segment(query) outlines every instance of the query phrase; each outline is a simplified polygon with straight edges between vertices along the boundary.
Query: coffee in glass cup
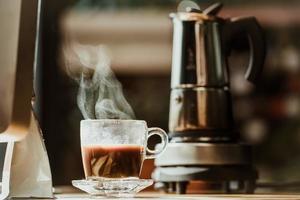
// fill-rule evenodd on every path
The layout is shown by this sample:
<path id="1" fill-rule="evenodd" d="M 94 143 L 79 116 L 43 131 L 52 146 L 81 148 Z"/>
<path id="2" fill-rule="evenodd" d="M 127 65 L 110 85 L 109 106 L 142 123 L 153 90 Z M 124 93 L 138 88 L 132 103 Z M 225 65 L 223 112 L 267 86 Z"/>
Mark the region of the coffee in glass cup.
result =
<path id="1" fill-rule="evenodd" d="M 144 160 L 154 158 L 160 154 L 165 148 L 168 142 L 168 136 L 161 128 L 147 128 L 146 122 L 141 120 L 122 120 L 107 119 L 103 120 L 81 120 L 81 147 L 84 170 L 86 179 L 91 180 L 96 180 L 108 178 L 116 179 L 129 178 L 138 178 L 140 174 L 142 166 Z M 153 135 L 160 135 L 162 143 L 160 150 L 150 150 L 147 146 L 147 139 Z"/>

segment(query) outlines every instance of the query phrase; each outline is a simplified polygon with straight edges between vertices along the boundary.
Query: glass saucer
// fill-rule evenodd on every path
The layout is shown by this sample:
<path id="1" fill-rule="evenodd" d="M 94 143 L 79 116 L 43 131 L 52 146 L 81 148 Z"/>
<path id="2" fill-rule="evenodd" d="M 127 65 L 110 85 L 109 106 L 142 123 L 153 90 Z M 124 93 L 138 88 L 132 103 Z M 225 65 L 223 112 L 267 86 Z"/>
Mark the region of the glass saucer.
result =
<path id="1" fill-rule="evenodd" d="M 149 186 L 153 184 L 153 180 L 151 179 L 126 178 L 115 179 L 106 178 L 102 178 L 104 179 L 90 180 L 73 180 L 72 183 L 73 186 L 82 190 L 93 196 L 101 196 L 122 197 L 132 197 L 137 193 Z"/>

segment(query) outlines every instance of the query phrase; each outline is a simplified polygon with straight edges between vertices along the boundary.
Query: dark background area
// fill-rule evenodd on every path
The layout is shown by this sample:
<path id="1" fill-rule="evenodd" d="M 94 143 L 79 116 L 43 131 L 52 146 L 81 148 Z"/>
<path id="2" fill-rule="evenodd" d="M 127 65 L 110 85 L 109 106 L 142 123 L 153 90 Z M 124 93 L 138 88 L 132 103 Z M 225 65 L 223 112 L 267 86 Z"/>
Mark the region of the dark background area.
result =
<path id="1" fill-rule="evenodd" d="M 256 15 L 264 28 L 266 35 L 268 52 L 264 72 L 258 85 L 254 88 L 243 80 L 244 66 L 247 62 L 247 44 L 243 38 L 237 38 L 236 50 L 232 55 L 230 61 L 232 75 L 231 79 L 236 124 L 244 140 L 254 145 L 254 153 L 255 163 L 260 171 L 260 181 L 289 181 L 300 180 L 300 64 L 300 46 L 298 37 L 300 33 L 300 16 L 296 13 L 300 10 L 299 1 L 248 1 L 228 0 L 223 2 L 225 6 L 224 15 L 239 16 L 239 14 Z M 41 107 L 39 115 L 52 170 L 54 185 L 61 185 L 70 184 L 71 180 L 83 177 L 80 149 L 79 132 L 79 124 L 82 117 L 77 105 L 76 100 L 78 85 L 76 81 L 68 76 L 59 60 L 62 47 L 65 39 L 61 25 L 61 21 L 67 11 L 74 10 L 79 12 L 110 12 L 117 13 L 121 11 L 128 12 L 137 10 L 142 11 L 150 8 L 154 15 L 156 11 L 164 12 L 166 19 L 170 11 L 176 11 L 176 7 L 179 1 L 103 1 L 55 1 L 45 0 L 43 4 L 42 35 L 41 79 L 42 83 L 41 96 Z M 123 86 L 125 95 L 135 112 L 137 119 L 147 120 L 149 126 L 157 126 L 167 130 L 168 126 L 169 93 L 170 77 L 170 72 L 133 74 L 127 73 L 120 73 L 116 70 L 116 74 Z M 198 1 L 201 7 L 209 4 L 214 1 Z M 287 13 L 286 20 L 282 20 L 282 12 Z M 144 66 L 151 70 L 151 64 Z M 265 13 L 263 8 L 268 8 Z M 112 27 L 115 21 L 111 21 Z M 120 33 L 120 38 L 124 37 Z M 161 66 L 167 68 L 171 66 Z M 169 33 L 171 37 L 171 28 Z"/>

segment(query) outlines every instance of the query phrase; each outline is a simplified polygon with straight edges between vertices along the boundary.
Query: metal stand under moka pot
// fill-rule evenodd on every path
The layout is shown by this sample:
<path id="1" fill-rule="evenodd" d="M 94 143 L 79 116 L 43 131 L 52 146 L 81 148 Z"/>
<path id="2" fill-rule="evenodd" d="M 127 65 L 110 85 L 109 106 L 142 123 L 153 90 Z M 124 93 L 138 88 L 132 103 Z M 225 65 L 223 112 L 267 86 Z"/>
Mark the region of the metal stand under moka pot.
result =
<path id="1" fill-rule="evenodd" d="M 185 193 L 189 182 L 194 181 L 200 181 L 204 183 L 216 184 L 218 192 L 229 193 L 250 193 L 254 192 L 257 173 L 252 164 L 251 146 L 239 142 L 239 135 L 234 128 L 227 59 L 234 36 L 241 34 L 246 34 L 249 40 L 250 54 L 250 62 L 245 75 L 246 79 L 254 83 L 260 74 L 263 66 L 265 55 L 265 46 L 263 34 L 257 20 L 253 17 L 223 19 L 216 16 L 223 5 L 216 3 L 203 11 L 192 9 L 187 12 L 171 13 L 174 25 L 173 38 L 173 50 L 170 105 L 169 126 L 169 135 L 171 140 L 164 154 L 155 160 L 155 169 L 152 176 L 156 182 L 155 187 L 170 192 Z"/>

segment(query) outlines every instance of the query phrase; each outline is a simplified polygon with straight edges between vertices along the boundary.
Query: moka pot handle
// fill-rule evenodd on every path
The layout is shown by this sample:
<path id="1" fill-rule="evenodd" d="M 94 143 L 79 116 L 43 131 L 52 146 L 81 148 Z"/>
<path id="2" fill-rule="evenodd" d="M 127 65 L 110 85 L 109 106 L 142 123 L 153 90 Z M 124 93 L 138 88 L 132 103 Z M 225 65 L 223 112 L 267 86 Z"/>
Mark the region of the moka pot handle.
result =
<path id="1" fill-rule="evenodd" d="M 232 18 L 226 21 L 223 26 L 223 31 L 222 33 L 225 51 L 227 54 L 231 49 L 229 48 L 237 35 L 246 34 L 248 38 L 250 51 L 249 64 L 246 70 L 245 77 L 247 80 L 255 84 L 259 78 L 263 68 L 265 57 L 266 51 L 264 35 L 263 31 L 255 17 L 240 17 L 236 18 Z"/>

